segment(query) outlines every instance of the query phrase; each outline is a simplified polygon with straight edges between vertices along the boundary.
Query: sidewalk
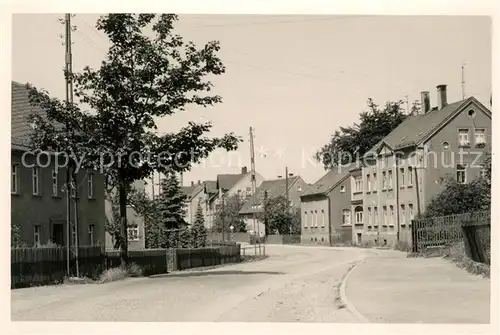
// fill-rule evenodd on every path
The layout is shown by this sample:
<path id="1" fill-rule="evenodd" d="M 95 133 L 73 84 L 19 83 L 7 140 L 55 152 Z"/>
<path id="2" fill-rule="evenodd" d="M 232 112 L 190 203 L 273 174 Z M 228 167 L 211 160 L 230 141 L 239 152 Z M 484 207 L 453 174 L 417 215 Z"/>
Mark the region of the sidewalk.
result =
<path id="1" fill-rule="evenodd" d="M 392 323 L 477 323 L 488 324 L 490 320 L 490 280 L 477 276 L 470 275 L 447 260 L 440 258 L 406 258 L 406 253 L 393 251 L 380 251 L 381 255 L 370 259 L 356 267 L 348 277 L 346 289 L 347 298 L 352 305 L 371 322 Z"/>

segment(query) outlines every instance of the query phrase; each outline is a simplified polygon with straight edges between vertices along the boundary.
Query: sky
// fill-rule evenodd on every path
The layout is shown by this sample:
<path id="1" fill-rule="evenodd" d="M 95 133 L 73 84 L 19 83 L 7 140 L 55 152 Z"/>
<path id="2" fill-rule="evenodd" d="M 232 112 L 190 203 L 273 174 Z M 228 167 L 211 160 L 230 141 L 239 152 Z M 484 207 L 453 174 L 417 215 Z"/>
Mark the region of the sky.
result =
<path id="1" fill-rule="evenodd" d="M 448 103 L 462 99 L 462 67 L 464 63 L 465 96 L 474 96 L 489 108 L 491 88 L 491 21 L 488 17 L 458 16 L 384 16 L 294 15 L 181 15 L 176 25 L 176 32 L 199 47 L 212 40 L 220 40 L 221 48 L 219 55 L 226 67 L 226 73 L 213 79 L 214 93 L 222 96 L 223 102 L 211 108 L 189 107 L 186 111 L 157 120 L 159 132 L 175 132 L 190 121 L 205 122 L 210 120 L 214 126 L 209 136 L 220 136 L 231 131 L 244 139 L 237 152 L 216 151 L 204 162 L 183 175 L 183 185 L 200 180 L 215 180 L 217 174 L 238 173 L 242 166 L 250 166 L 249 127 L 253 127 L 257 172 L 267 179 L 283 176 L 287 166 L 289 172 L 300 176 L 308 183 L 314 183 L 326 173 L 322 165 L 313 159 L 314 153 L 323 146 L 339 126 L 351 126 L 365 109 L 369 97 L 381 106 L 387 101 L 408 100 L 410 104 L 420 98 L 420 91 L 430 91 L 431 106 L 436 106 L 436 85 L 448 84 Z M 65 86 L 63 74 L 64 56 L 62 14 L 14 14 L 13 18 L 12 61 L 12 79 L 22 83 L 29 82 L 57 97 L 65 98 Z M 85 66 L 98 67 L 107 50 L 108 44 L 106 36 L 94 28 L 98 15 L 77 14 L 71 20 L 76 29 L 72 34 L 73 71 L 79 71 Z"/>

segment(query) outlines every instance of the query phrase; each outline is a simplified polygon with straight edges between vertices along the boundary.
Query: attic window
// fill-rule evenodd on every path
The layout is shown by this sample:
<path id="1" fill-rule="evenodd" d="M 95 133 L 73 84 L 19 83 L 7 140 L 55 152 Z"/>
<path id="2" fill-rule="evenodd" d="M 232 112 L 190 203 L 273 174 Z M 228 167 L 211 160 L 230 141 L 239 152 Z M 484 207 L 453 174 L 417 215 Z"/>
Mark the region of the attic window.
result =
<path id="1" fill-rule="evenodd" d="M 300 186 L 298 186 L 297 191 L 300 192 L 302 191 L 302 187 Z"/>
<path id="2" fill-rule="evenodd" d="M 444 149 L 447 150 L 448 150 L 450 146 L 449 142 L 446 141 L 442 143 Z"/>
<path id="3" fill-rule="evenodd" d="M 471 118 L 471 119 L 475 117 L 476 114 L 474 110 L 469 110 L 468 113 L 469 118 Z"/>
<path id="4" fill-rule="evenodd" d="M 345 191 L 345 186 L 343 185 L 341 185 L 340 190 L 341 193 L 344 193 Z"/>

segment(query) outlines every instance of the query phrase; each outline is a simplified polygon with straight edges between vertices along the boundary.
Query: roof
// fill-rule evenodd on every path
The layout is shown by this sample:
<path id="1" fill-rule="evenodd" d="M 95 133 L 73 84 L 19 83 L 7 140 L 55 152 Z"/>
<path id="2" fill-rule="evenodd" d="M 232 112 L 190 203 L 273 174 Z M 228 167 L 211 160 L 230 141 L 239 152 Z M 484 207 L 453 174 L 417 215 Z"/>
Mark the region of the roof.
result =
<path id="1" fill-rule="evenodd" d="M 211 194 L 218 193 L 217 186 L 217 182 L 215 181 L 205 181 L 203 182 L 204 188 L 206 193 Z"/>
<path id="2" fill-rule="evenodd" d="M 325 195 L 333 189 L 342 181 L 349 175 L 350 171 L 359 164 L 355 162 L 348 165 L 338 168 L 334 168 L 327 172 L 324 176 L 311 186 L 307 188 L 301 198 L 304 197 L 314 195 L 323 194 Z"/>
<path id="3" fill-rule="evenodd" d="M 182 192 L 189 198 L 193 198 L 195 196 L 200 192 L 204 190 L 204 183 L 200 183 L 202 184 L 196 184 L 189 186 L 185 186 L 181 187 Z"/>
<path id="4" fill-rule="evenodd" d="M 263 181 L 260 185 L 256 190 L 256 194 L 257 204 L 263 203 L 266 189 L 268 198 L 273 198 L 285 194 L 286 188 L 286 178 L 279 178 L 281 179 L 269 180 Z M 252 196 L 243 206 L 239 213 L 244 214 L 252 213 L 256 210 L 252 210 L 253 200 Z M 295 182 L 301 177 L 299 176 L 288 177 L 288 189 L 290 189 Z"/>
<path id="5" fill-rule="evenodd" d="M 239 181 L 245 176 L 249 174 L 250 173 L 246 173 L 244 174 L 223 174 L 217 175 L 217 181 L 216 188 L 220 188 L 223 190 L 228 190 L 230 189 Z"/>
<path id="6" fill-rule="evenodd" d="M 29 92 L 25 85 L 12 81 L 11 86 L 12 90 L 11 95 L 11 136 L 13 144 L 22 145 L 23 139 L 28 139 L 33 132 L 33 128 L 30 126 L 29 119 L 30 114 L 42 113 L 41 108 L 31 105 L 29 97 Z"/>
<path id="7" fill-rule="evenodd" d="M 447 105 L 441 109 L 437 109 L 435 108 L 425 114 L 411 115 L 409 116 L 380 142 L 375 145 L 369 152 L 376 152 L 384 143 L 393 150 L 417 145 L 435 130 L 439 128 L 443 123 L 457 111 L 474 101 L 480 104 L 473 96 L 464 100 L 458 101 Z"/>

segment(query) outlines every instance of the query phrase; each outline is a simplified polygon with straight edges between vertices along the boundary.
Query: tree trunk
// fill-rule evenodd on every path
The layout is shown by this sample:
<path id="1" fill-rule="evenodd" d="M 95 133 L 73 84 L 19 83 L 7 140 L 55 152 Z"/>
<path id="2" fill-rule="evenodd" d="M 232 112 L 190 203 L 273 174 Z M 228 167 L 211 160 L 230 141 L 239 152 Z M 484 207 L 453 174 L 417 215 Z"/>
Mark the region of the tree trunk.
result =
<path id="1" fill-rule="evenodd" d="M 128 244 L 127 223 L 126 208 L 127 196 L 126 183 L 121 176 L 119 182 L 119 201 L 120 223 L 121 221 L 120 228 L 120 265 L 123 269 L 127 266 L 128 260 Z"/>

